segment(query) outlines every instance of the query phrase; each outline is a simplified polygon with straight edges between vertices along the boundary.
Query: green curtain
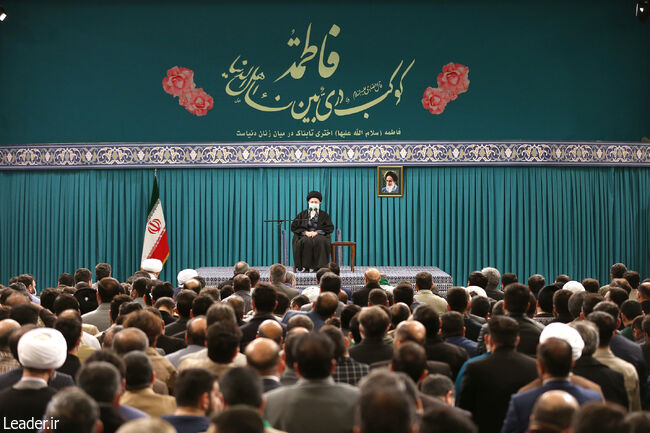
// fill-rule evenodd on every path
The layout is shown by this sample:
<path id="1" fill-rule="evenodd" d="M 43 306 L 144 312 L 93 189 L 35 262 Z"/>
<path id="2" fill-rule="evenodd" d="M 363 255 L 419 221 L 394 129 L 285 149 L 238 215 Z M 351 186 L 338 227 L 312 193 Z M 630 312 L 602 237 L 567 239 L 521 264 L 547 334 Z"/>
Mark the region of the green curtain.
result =
<path id="1" fill-rule="evenodd" d="M 648 213 L 650 205 L 650 170 L 646 168 L 554 167 L 405 167 L 404 198 L 377 198 L 376 193 L 376 168 L 372 167 L 308 168 L 158 169 L 161 198 L 167 223 L 171 253 L 161 277 L 175 283 L 176 272 L 186 267 L 229 266 L 242 259 L 253 265 L 268 265 L 279 261 L 279 238 L 276 225 L 262 223 L 267 218 L 291 218 L 305 207 L 305 193 L 316 188 L 324 194 L 323 209 L 330 213 L 344 240 L 357 242 L 357 265 L 434 265 L 451 274 L 457 284 L 465 284 L 468 273 L 487 265 L 518 274 L 521 281 L 537 271 L 550 280 L 561 272 L 579 280 L 590 276 L 606 282 L 610 265 L 620 260 L 646 277 L 650 275 Z M 6 284 L 10 276 L 29 271 L 35 275 L 39 290 L 56 284 L 57 275 L 104 261 L 112 263 L 117 279 L 125 279 L 138 268 L 154 172 L 150 169 L 128 170 L 42 171 L 0 171 L 0 282 Z"/>

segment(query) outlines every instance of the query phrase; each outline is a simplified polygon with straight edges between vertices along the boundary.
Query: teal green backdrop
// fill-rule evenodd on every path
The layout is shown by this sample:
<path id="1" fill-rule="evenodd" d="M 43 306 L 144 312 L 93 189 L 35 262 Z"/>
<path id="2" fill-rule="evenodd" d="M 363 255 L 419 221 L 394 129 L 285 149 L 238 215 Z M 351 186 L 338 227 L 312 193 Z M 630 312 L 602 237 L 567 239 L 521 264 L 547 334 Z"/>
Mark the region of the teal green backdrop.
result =
<path id="1" fill-rule="evenodd" d="M 457 284 L 465 283 L 468 272 L 490 265 L 525 278 L 538 271 L 550 279 L 562 272 L 580 280 L 590 276 L 606 282 L 610 265 L 620 260 L 646 277 L 650 274 L 650 226 L 647 222 L 650 208 L 650 170 L 643 168 L 436 167 L 406 167 L 405 172 L 404 198 L 376 198 L 375 168 L 182 169 L 159 170 L 160 195 L 166 218 L 171 252 L 162 277 L 175 282 L 176 273 L 185 267 L 230 266 L 242 259 L 254 265 L 269 265 L 279 260 L 277 228 L 261 221 L 267 218 L 291 217 L 304 207 L 306 191 L 318 188 L 324 195 L 323 208 L 330 213 L 344 240 L 357 241 L 357 265 L 434 265 L 451 274 Z M 48 171 L 44 172 L 0 172 L 0 203 L 4 204 L 0 217 L 0 282 L 6 283 L 10 276 L 29 271 L 35 275 L 39 289 L 55 284 L 58 274 L 106 261 L 113 265 L 116 277 L 123 280 L 138 269 L 153 176 L 153 170 Z"/>
<path id="2" fill-rule="evenodd" d="M 237 131 L 265 132 L 306 129 L 357 130 L 401 130 L 401 134 L 392 138 L 403 140 L 576 140 L 637 141 L 650 136 L 650 22 L 641 23 L 634 15 L 634 0 L 353 0 L 347 1 L 171 0 L 3 0 L 8 17 L 0 27 L 0 144 L 95 142 L 216 142 L 247 141 Z M 276 113 L 260 112 L 226 94 L 224 74 L 238 55 L 267 75 L 255 97 L 261 103 L 273 106 L 276 91 L 285 100 L 305 101 L 316 92 L 342 89 L 355 106 L 375 96 L 354 99 L 354 91 L 381 81 L 385 90 L 391 74 L 400 61 L 415 62 L 403 81 L 403 95 L 398 106 L 393 95 L 367 111 L 367 120 L 362 113 L 308 124 L 293 119 L 287 110 Z M 327 38 L 325 60 L 332 50 L 340 55 L 339 67 L 330 78 L 322 78 L 317 71 L 318 55 L 306 65 L 305 77 L 272 82 L 300 57 L 303 47 L 286 45 L 292 34 L 303 42 L 308 25 L 312 23 L 311 43 L 318 48 L 333 23 L 339 26 L 340 34 Z M 420 102 L 426 87 L 437 87 L 436 76 L 449 61 L 469 66 L 469 90 L 450 103 L 442 115 L 431 115 Z M 188 113 L 161 85 L 168 69 L 178 65 L 194 70 L 194 82 L 214 98 L 214 108 L 201 118 Z M 346 139 L 378 139 L 362 135 Z M 265 100 L 260 94 L 269 91 Z"/>

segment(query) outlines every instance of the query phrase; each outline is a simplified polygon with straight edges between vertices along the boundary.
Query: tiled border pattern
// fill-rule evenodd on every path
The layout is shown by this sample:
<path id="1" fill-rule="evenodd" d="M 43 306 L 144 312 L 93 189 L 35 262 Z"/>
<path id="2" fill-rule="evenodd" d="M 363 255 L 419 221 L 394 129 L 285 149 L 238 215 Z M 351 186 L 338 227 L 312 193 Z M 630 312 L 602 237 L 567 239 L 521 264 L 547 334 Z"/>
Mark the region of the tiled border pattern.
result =
<path id="1" fill-rule="evenodd" d="M 399 141 L 385 142 L 352 141 L 348 142 L 285 142 L 182 144 L 174 143 L 95 143 L 0 146 L 0 169 L 78 169 L 160 167 L 241 167 L 295 166 L 430 165 L 604 165 L 650 166 L 650 143 L 632 142 L 441 142 L 417 142 Z"/>

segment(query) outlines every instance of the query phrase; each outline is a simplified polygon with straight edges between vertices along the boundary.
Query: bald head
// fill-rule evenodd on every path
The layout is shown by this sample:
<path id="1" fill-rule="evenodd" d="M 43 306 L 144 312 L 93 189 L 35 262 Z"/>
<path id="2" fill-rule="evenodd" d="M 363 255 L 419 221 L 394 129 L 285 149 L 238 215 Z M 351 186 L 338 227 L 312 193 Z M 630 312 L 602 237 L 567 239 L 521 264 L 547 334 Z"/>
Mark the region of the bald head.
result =
<path id="1" fill-rule="evenodd" d="M 192 320 L 188 321 L 186 335 L 186 344 L 194 345 L 205 346 L 205 339 L 207 331 L 207 321 L 204 315 L 190 319 Z"/>
<path id="2" fill-rule="evenodd" d="M 119 332 L 124 329 L 122 325 L 113 325 L 104 332 L 104 337 L 101 343 L 102 348 L 111 349 L 113 345 L 114 336 Z"/>
<path id="3" fill-rule="evenodd" d="M 379 284 L 381 277 L 381 273 L 375 268 L 370 268 L 365 271 L 365 278 L 366 284 L 373 283 Z"/>
<path id="4" fill-rule="evenodd" d="M 113 341 L 112 348 L 118 355 L 122 355 L 134 350 L 144 352 L 149 344 L 147 335 L 142 330 L 133 327 L 129 327 L 122 330 L 115 334 Z"/>
<path id="5" fill-rule="evenodd" d="M 0 335 L 11 332 L 11 331 L 15 329 L 20 328 L 21 325 L 16 321 L 12 319 L 4 319 L 0 321 Z"/>
<path id="6" fill-rule="evenodd" d="M 278 375 L 278 370 L 280 359 L 280 346 L 274 341 L 268 338 L 257 338 L 247 345 L 245 352 L 248 365 L 258 371 L 261 376 L 272 375 Z"/>
<path id="7" fill-rule="evenodd" d="M 271 319 L 267 319 L 262 322 L 259 327 L 257 335 L 259 339 L 268 339 L 272 340 L 277 344 L 282 344 L 282 339 L 283 329 L 281 325 L 275 320 Z"/>
<path id="8" fill-rule="evenodd" d="M 68 309 L 63 311 L 56 317 L 61 318 L 68 318 L 77 319 L 81 320 L 81 316 L 79 312 L 76 310 L 70 309 Z"/>
<path id="9" fill-rule="evenodd" d="M 9 345 L 9 336 L 14 330 L 19 329 L 21 325 L 16 321 L 12 319 L 5 319 L 0 321 L 0 348 L 7 348 Z"/>
<path id="10" fill-rule="evenodd" d="M 426 340 L 426 328 L 421 322 L 414 320 L 399 322 L 395 332 L 395 339 L 394 344 L 396 348 L 402 344 L 411 341 L 423 346 Z"/>
<path id="11" fill-rule="evenodd" d="M 574 413 L 578 410 L 579 404 L 575 398 L 570 394 L 564 391 L 558 390 L 553 390 L 546 392 L 540 396 L 534 406 L 531 418 L 531 427 L 551 429 L 555 431 L 563 431 L 569 428 L 571 425 Z"/>
<path id="12" fill-rule="evenodd" d="M 249 269 L 249 264 L 244 261 L 239 261 L 241 262 L 237 262 L 234 268 L 234 275 L 243 274 L 245 274 Z"/>
<path id="13" fill-rule="evenodd" d="M 200 290 L 201 285 L 199 281 L 195 279 L 191 279 L 187 281 L 186 281 L 182 288 L 185 290 L 190 290 L 198 294 Z"/>

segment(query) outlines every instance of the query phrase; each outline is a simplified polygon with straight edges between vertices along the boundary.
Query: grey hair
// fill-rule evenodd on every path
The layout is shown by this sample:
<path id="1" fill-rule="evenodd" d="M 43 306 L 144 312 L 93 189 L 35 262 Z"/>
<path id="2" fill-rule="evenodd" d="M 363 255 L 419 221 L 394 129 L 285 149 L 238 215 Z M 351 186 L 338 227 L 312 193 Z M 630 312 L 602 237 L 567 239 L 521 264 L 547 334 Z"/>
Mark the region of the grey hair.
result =
<path id="1" fill-rule="evenodd" d="M 594 323 L 589 321 L 584 320 L 570 323 L 569 325 L 578 331 L 584 343 L 584 347 L 582 352 L 582 356 L 590 356 L 594 354 L 596 350 L 599 345 L 599 335 L 597 327 Z"/>
<path id="2" fill-rule="evenodd" d="M 92 433 L 99 418 L 99 408 L 96 402 L 80 388 L 70 387 L 62 390 L 53 396 L 48 405 L 45 414 L 45 418 L 51 422 L 55 422 L 49 427 L 53 431 L 84 433 Z"/>
<path id="3" fill-rule="evenodd" d="M 497 287 L 500 281 L 501 277 L 499 270 L 493 267 L 486 267 L 481 270 L 482 271 L 480 272 L 484 274 L 488 281 L 488 286 L 493 287 Z"/>

